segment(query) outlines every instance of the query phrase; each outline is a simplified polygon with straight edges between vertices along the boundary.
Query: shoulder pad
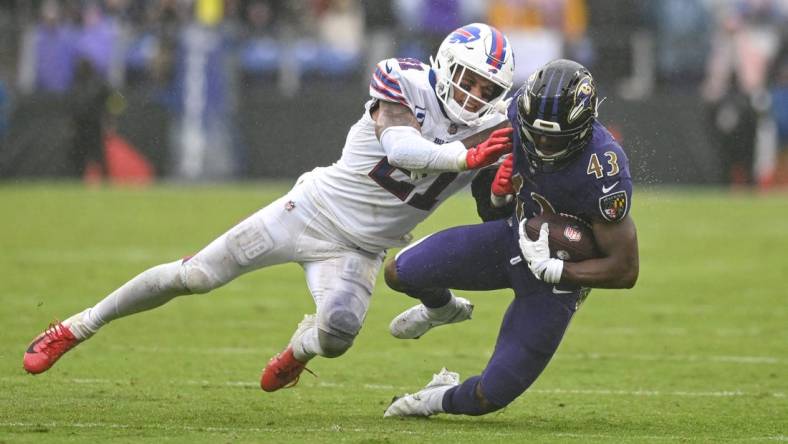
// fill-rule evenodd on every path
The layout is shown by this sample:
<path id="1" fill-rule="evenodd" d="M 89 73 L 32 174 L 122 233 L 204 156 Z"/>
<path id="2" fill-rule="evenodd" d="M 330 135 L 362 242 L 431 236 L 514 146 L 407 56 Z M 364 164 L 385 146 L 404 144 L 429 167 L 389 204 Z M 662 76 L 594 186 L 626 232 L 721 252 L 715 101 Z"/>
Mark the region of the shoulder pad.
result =
<path id="1" fill-rule="evenodd" d="M 403 77 L 398 59 L 385 59 L 378 63 L 372 76 L 369 87 L 370 95 L 374 98 L 386 101 L 399 103 L 406 106 L 410 106 L 404 92 L 402 78 Z"/>

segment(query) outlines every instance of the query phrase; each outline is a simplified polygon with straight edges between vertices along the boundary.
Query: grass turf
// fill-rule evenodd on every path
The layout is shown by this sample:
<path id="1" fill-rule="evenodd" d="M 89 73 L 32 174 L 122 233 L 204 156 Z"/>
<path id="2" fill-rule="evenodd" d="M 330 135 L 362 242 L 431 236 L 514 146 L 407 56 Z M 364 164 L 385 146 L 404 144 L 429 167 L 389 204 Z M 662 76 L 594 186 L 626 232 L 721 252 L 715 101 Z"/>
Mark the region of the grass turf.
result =
<path id="1" fill-rule="evenodd" d="M 258 387 L 259 372 L 270 356 L 282 349 L 303 314 L 314 311 L 299 265 L 289 264 L 253 272 L 208 295 L 181 297 L 161 308 L 112 323 L 41 376 L 28 376 L 20 366 L 26 343 L 53 318 L 63 318 L 90 305 L 144 268 L 192 253 L 239 220 L 287 191 L 284 183 L 259 183 L 246 185 L 89 190 L 73 184 L 6 184 L 0 187 L 0 261 L 2 324 L 0 343 L 0 442 L 353 442 L 501 442 L 788 441 L 788 316 L 784 276 L 788 275 L 788 208 L 785 195 L 730 194 L 712 190 L 647 190 L 637 193 L 632 213 L 640 232 L 641 274 L 637 287 L 628 291 L 595 290 L 575 318 L 557 355 L 533 387 L 506 409 L 480 418 L 442 415 L 428 419 L 384 420 L 381 415 L 392 395 L 421 388 L 442 365 L 468 376 L 479 373 L 489 357 L 510 292 L 461 293 L 476 303 L 473 322 L 437 329 L 418 341 L 397 341 L 387 334 L 388 320 L 415 302 L 378 283 L 365 327 L 352 350 L 339 360 L 315 359 L 309 366 L 319 377 L 304 375 L 297 388 L 266 395 Z M 414 233 L 419 236 L 449 226 L 477 222 L 471 198 L 463 194 L 449 201 Z"/>

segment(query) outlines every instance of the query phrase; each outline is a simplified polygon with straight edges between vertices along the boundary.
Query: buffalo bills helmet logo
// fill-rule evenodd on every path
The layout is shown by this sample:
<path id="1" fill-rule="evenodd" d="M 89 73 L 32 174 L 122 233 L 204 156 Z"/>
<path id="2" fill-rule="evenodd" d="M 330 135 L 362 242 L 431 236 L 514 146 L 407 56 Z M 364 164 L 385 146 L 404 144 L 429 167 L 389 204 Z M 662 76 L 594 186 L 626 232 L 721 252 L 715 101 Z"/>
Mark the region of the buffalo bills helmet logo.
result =
<path id="1" fill-rule="evenodd" d="M 467 26 L 465 27 L 459 28 L 452 33 L 449 38 L 449 43 L 467 43 L 475 41 L 481 38 L 481 31 L 479 28 L 472 26 Z"/>

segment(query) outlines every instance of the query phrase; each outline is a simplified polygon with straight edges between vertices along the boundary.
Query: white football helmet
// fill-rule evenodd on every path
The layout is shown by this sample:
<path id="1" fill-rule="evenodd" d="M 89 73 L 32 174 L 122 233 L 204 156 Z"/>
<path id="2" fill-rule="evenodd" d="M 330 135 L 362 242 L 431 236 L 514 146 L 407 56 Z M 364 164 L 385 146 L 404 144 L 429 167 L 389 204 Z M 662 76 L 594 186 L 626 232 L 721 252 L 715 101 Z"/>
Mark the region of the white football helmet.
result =
<path id="1" fill-rule="evenodd" d="M 484 117 L 496 111 L 496 105 L 505 97 L 513 85 L 514 55 L 508 40 L 499 30 L 485 24 L 473 23 L 457 29 L 447 36 L 439 47 L 436 57 L 429 59 L 436 74 L 436 93 L 452 121 L 470 126 L 480 125 Z M 486 97 L 476 97 L 460 86 L 468 70 L 491 81 L 496 87 L 493 93 Z M 476 112 L 466 109 L 471 99 L 480 102 L 483 106 Z M 454 98 L 454 87 L 466 94 L 463 103 L 458 103 Z"/>

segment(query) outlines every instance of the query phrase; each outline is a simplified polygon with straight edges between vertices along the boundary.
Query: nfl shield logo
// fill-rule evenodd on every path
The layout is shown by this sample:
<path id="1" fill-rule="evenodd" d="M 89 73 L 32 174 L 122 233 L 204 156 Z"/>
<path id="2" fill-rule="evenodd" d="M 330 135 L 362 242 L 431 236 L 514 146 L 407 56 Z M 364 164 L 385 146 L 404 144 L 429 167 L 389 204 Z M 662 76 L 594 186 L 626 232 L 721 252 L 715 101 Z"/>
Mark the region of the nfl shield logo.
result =
<path id="1" fill-rule="evenodd" d="M 577 242 L 581 240 L 582 234 L 578 228 L 574 226 L 567 226 L 564 231 L 564 237 L 570 241 Z"/>

